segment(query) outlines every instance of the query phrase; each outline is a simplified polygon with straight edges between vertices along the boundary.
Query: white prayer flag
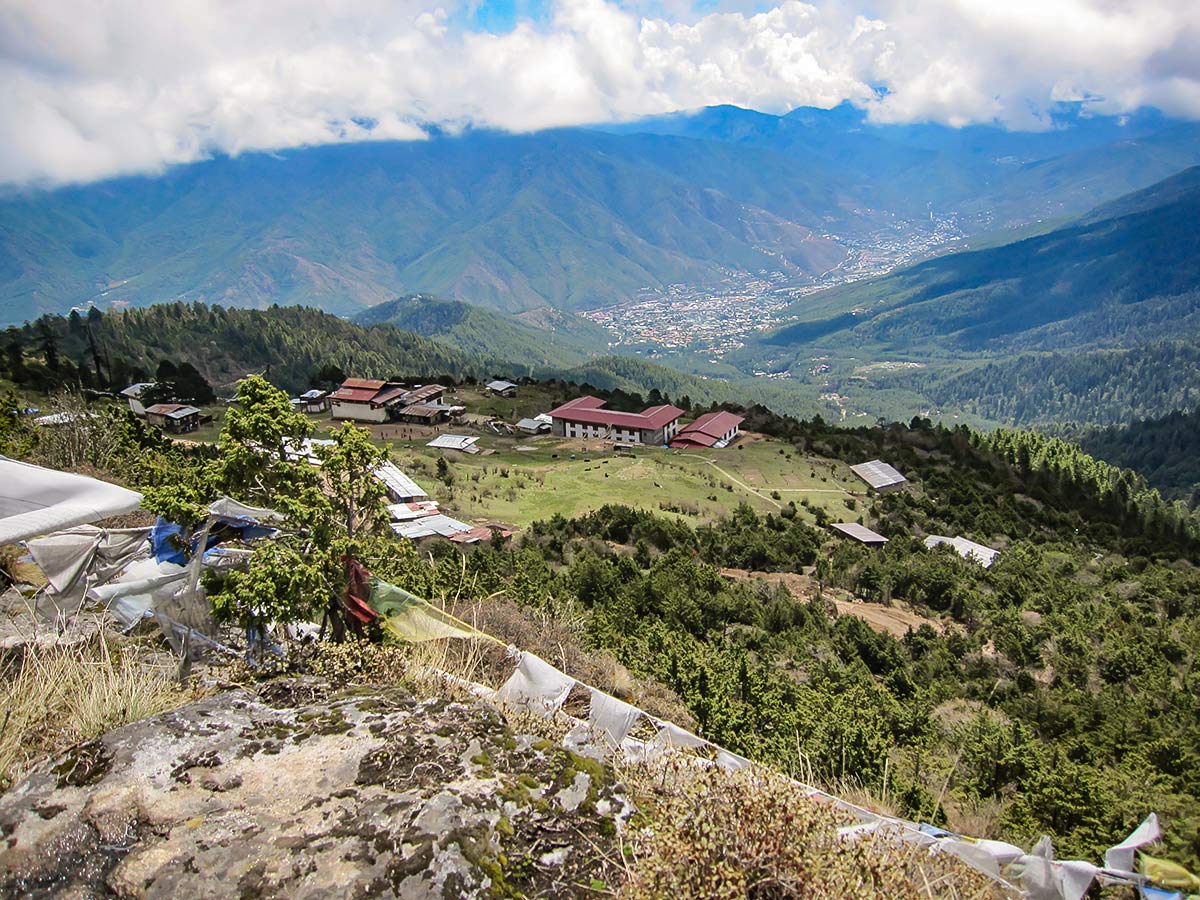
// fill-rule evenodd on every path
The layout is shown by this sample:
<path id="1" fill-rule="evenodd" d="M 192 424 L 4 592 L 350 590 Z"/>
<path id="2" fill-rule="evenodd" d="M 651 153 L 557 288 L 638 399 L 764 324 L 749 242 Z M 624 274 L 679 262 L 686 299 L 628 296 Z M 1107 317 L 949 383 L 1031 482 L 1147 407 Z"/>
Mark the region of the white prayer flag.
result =
<path id="1" fill-rule="evenodd" d="M 521 651 L 516 669 L 498 692 L 499 699 L 503 702 L 527 707 L 532 711 L 547 717 L 558 710 L 575 684 L 575 680 L 528 651 Z"/>
<path id="2" fill-rule="evenodd" d="M 1140 847 L 1158 840 L 1161 835 L 1161 830 L 1155 813 L 1150 813 L 1143 822 L 1120 843 L 1110 848 L 1105 855 L 1105 868 L 1125 872 L 1132 872 L 1134 868 L 1134 861 L 1135 851 Z"/>

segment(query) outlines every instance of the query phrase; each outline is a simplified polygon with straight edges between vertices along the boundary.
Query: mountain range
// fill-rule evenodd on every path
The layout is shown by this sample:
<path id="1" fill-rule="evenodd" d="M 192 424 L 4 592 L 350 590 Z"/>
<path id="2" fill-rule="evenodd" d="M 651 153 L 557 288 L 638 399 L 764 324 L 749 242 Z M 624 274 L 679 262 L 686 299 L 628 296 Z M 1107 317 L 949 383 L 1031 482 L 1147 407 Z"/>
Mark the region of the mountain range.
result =
<path id="1" fill-rule="evenodd" d="M 798 392 L 818 390 L 858 410 L 874 412 L 889 394 L 893 416 L 903 405 L 990 423 L 1030 424 L 1073 421 L 1113 424 L 1193 406 L 1200 398 L 1200 364 L 1196 352 L 1200 318 L 1200 167 L 1193 167 L 1149 187 L 1101 205 L 1061 227 L 1019 241 L 940 257 L 870 280 L 810 295 L 790 306 L 784 326 L 754 336 L 726 361 L 741 370 L 787 373 Z"/>
<path id="2" fill-rule="evenodd" d="M 764 337 L 764 345 L 810 343 L 876 346 L 893 352 L 935 344 L 938 351 L 1041 350 L 1124 345 L 1130 340 L 1171 337 L 1200 330 L 1200 218 L 1200 167 L 1192 167 L 1155 185 L 1099 207 L 1064 227 L 1010 244 L 941 257 L 862 284 L 832 290 L 798 301 L 791 310 L 799 320 Z"/>
<path id="3" fill-rule="evenodd" d="M 625 302 L 642 290 L 680 282 L 705 284 L 734 271 L 779 273 L 800 284 L 825 275 L 864 250 L 900 263 L 931 236 L 968 237 L 1073 216 L 1200 161 L 1200 127 L 1148 112 L 1123 119 L 1084 116 L 1068 108 L 1046 132 L 1018 133 L 990 127 L 876 126 L 851 106 L 829 110 L 801 109 L 781 118 L 725 106 L 607 129 L 572 128 L 522 135 L 472 131 L 414 142 L 342 145 L 215 159 L 161 173 L 52 190 L 8 190 L 0 202 L 0 320 L 12 323 L 90 303 L 109 308 L 179 299 L 249 307 L 301 303 L 346 316 L 406 293 L 431 293 L 511 313 L 582 309 Z"/>

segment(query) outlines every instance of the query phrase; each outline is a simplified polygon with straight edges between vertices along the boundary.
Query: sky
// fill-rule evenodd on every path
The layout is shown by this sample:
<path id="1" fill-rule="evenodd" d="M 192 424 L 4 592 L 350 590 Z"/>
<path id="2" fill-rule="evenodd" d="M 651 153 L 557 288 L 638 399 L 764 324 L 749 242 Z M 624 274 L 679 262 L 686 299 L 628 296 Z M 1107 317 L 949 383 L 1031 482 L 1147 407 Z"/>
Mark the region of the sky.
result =
<path id="1" fill-rule="evenodd" d="M 0 184 L 56 185 L 161 169 L 210 156 L 366 139 L 423 140 L 431 126 L 453 130 L 470 125 L 518 131 L 621 120 L 724 103 L 780 114 L 799 106 L 859 105 L 876 122 L 998 123 L 1017 130 L 1047 127 L 1047 110 L 1060 101 L 1086 100 L 1088 109 L 1111 114 L 1153 105 L 1176 117 L 1200 118 L 1200 0 L 903 0 L 744 2 L 740 0 L 455 0 L 441 4 L 427 0 L 3 0 L 0 11 Z"/>

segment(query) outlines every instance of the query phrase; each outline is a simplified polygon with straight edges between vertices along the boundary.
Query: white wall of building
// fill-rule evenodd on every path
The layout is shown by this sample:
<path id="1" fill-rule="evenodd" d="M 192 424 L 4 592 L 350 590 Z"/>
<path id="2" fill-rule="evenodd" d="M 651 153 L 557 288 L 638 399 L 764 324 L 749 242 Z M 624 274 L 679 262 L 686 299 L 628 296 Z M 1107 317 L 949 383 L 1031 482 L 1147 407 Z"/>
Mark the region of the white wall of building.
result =
<path id="1" fill-rule="evenodd" d="M 387 410 L 383 407 L 376 407 L 363 403 L 350 403 L 334 400 L 331 403 L 332 419 L 349 419 L 377 423 L 388 421 Z"/>

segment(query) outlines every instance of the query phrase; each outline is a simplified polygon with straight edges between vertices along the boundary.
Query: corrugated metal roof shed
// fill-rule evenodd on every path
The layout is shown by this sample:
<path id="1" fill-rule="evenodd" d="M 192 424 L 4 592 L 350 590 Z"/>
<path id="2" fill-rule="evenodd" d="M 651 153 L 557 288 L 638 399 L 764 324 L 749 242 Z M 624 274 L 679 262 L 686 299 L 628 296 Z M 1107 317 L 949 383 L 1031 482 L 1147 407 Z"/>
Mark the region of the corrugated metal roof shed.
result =
<path id="1" fill-rule="evenodd" d="M 924 543 L 927 548 L 931 549 L 943 543 L 952 546 L 958 554 L 967 559 L 973 559 L 985 568 L 990 567 L 999 551 L 961 537 L 949 537 L 937 535 L 931 535 L 925 539 Z"/>
<path id="2" fill-rule="evenodd" d="M 850 466 L 851 470 L 863 480 L 872 487 L 878 489 L 903 483 L 908 481 L 897 469 L 886 463 L 877 459 L 868 462 Z"/>
<path id="3" fill-rule="evenodd" d="M 396 521 L 410 521 L 439 513 L 439 506 L 437 501 L 414 501 L 416 502 L 388 504 L 387 509 L 392 519 Z"/>
<path id="4" fill-rule="evenodd" d="M 293 461 L 303 459 L 313 465 L 320 465 L 321 461 L 317 448 L 334 446 L 336 442 L 332 440 L 324 439 L 305 438 L 299 444 L 293 443 L 286 444 L 285 451 L 288 459 Z"/>
<path id="5" fill-rule="evenodd" d="M 342 382 L 342 387 L 352 389 L 370 389 L 378 391 L 388 382 L 378 379 L 348 378 Z"/>
<path id="6" fill-rule="evenodd" d="M 471 544 L 492 540 L 495 533 L 491 527 L 485 526 L 478 526 L 468 531 L 453 535 L 448 538 L 454 543 Z M 496 530 L 501 538 L 512 537 L 513 531 L 498 526 Z"/>
<path id="7" fill-rule="evenodd" d="M 189 405 L 177 404 L 156 404 L 146 409 L 147 414 L 159 415 L 174 419 L 184 418 L 193 415 L 197 415 L 201 414 L 201 410 Z"/>
<path id="8" fill-rule="evenodd" d="M 426 446 L 439 449 L 450 449 L 468 452 L 477 452 L 472 446 L 478 441 L 477 437 L 463 435 L 445 434 L 439 436 L 428 442 Z"/>
<path id="9" fill-rule="evenodd" d="M 399 410 L 399 415 L 420 418 L 433 419 L 435 420 L 441 416 L 443 412 L 447 411 L 447 408 L 439 404 L 430 404 L 418 403 L 405 406 Z"/>
<path id="10" fill-rule="evenodd" d="M 392 529 L 397 535 L 412 540 L 437 535 L 449 537 L 455 534 L 470 532 L 473 527 L 462 522 L 441 514 L 422 517 L 410 522 L 402 522 L 392 523 Z"/>
<path id="11" fill-rule="evenodd" d="M 858 523 L 832 523 L 831 527 L 856 540 L 869 545 L 881 545 L 888 542 L 887 538 Z"/>
<path id="12" fill-rule="evenodd" d="M 406 498 L 419 499 L 428 497 L 427 493 L 414 481 L 393 463 L 389 461 L 384 463 L 375 470 L 375 477 L 382 482 L 392 496 L 400 501 Z"/>
<path id="13" fill-rule="evenodd" d="M 445 392 L 445 388 L 441 385 L 437 384 L 431 384 L 415 388 L 404 395 L 404 401 L 406 405 L 421 403 L 439 397 Z"/>
<path id="14" fill-rule="evenodd" d="M 349 387 L 344 385 L 330 394 L 331 400 L 341 402 L 364 403 L 370 403 L 379 392 L 377 388 L 361 388 Z"/>
<path id="15" fill-rule="evenodd" d="M 408 393 L 407 389 L 401 386 L 393 386 L 381 391 L 370 401 L 377 406 L 385 406 L 396 402 L 406 397 Z"/>

